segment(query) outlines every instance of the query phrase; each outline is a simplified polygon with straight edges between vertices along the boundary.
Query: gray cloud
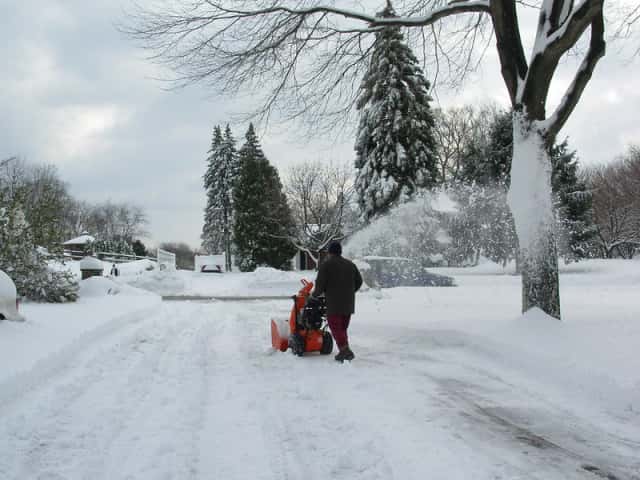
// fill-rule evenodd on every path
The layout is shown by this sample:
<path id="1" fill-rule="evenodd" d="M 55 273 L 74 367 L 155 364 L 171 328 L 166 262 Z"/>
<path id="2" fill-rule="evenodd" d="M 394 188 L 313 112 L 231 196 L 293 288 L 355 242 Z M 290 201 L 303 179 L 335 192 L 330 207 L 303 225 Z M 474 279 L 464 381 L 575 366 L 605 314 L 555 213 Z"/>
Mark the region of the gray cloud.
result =
<path id="1" fill-rule="evenodd" d="M 242 109 L 237 101 L 215 98 L 199 86 L 168 92 L 153 78 L 163 76 L 164 72 L 143 58 L 145 54 L 114 28 L 128 2 L 111 0 L 21 1 L 0 1 L 0 54 L 3 64 L 0 74 L 0 156 L 19 154 L 34 162 L 56 164 L 75 197 L 90 201 L 130 201 L 142 205 L 151 217 L 150 233 L 154 242 L 183 240 L 194 246 L 198 246 L 205 198 L 201 182 L 213 124 L 226 124 L 232 113 Z M 581 103 L 561 135 L 570 137 L 570 142 L 585 163 L 608 161 L 632 142 L 640 143 L 640 130 L 636 113 L 640 104 L 640 92 L 634 85 L 634 79 L 640 78 L 640 61 L 625 64 L 615 53 L 604 59 L 598 67 Z M 263 132 L 262 143 L 267 155 L 285 176 L 289 166 L 302 160 L 319 158 L 342 162 L 352 160 L 352 140 L 348 138 L 320 138 L 305 144 L 299 142 L 299 132 L 277 127 Z M 493 101 L 506 105 L 506 95 L 494 54 L 490 51 L 481 72 L 471 78 L 459 92 L 439 92 L 440 106 Z M 574 64 L 562 66 L 562 80 L 569 81 Z M 246 125 L 233 125 L 235 137 L 241 142 Z M 554 86 L 553 95 L 556 102 L 562 94 L 562 85 Z"/>

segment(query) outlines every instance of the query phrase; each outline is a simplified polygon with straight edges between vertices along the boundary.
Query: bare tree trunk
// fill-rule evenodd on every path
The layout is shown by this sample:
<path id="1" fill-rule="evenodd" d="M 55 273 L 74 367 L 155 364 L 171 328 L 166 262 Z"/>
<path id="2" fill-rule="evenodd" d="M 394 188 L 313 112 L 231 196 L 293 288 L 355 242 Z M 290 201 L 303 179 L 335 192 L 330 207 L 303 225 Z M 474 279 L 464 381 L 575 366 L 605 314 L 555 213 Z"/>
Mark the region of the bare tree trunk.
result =
<path id="1" fill-rule="evenodd" d="M 514 136 L 511 181 L 508 198 L 515 222 L 520 248 L 522 279 L 522 312 L 537 307 L 553 317 L 560 319 L 560 308 L 558 262 L 554 229 L 554 217 L 551 184 L 551 161 L 546 148 L 545 140 L 533 121 L 518 113 L 514 115 Z"/>
<path id="2" fill-rule="evenodd" d="M 231 243 L 229 223 L 230 215 L 226 208 L 223 213 L 224 217 L 224 237 L 225 259 L 225 272 L 232 272 Z"/>
<path id="3" fill-rule="evenodd" d="M 561 319 L 560 306 L 558 262 L 554 232 L 549 232 L 546 238 L 541 238 L 542 246 L 532 255 L 527 255 L 522 261 L 522 311 L 525 312 L 533 307 L 537 307 L 556 319 Z"/>

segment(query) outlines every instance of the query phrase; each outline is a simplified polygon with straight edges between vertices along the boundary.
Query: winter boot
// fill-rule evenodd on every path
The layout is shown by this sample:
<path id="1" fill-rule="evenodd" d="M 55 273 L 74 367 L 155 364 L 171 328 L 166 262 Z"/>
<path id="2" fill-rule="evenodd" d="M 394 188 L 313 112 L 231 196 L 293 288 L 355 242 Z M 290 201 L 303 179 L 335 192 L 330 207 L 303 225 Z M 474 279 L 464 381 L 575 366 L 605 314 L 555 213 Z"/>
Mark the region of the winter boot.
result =
<path id="1" fill-rule="evenodd" d="M 345 346 L 341 348 L 338 354 L 334 357 L 336 361 L 343 363 L 345 360 L 350 361 L 354 359 L 355 357 L 354 353 L 351 350 L 348 345 L 345 345 Z"/>

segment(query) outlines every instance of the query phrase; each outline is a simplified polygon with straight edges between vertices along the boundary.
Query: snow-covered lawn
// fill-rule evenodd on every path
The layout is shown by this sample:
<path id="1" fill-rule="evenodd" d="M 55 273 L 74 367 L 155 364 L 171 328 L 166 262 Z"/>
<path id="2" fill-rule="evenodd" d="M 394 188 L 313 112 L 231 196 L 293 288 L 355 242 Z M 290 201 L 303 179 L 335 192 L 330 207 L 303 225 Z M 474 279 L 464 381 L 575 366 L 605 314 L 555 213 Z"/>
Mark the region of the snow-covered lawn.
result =
<path id="1" fill-rule="evenodd" d="M 472 269 L 441 269 L 436 272 L 455 276 L 457 288 L 401 288 L 360 293 L 350 334 L 357 357 L 351 364 L 338 365 L 330 357 L 312 356 L 299 358 L 270 349 L 269 318 L 287 317 L 290 301 L 212 302 L 161 302 L 157 295 L 143 293 L 129 285 L 169 294 L 236 295 L 294 294 L 302 274 L 260 270 L 251 274 L 160 273 L 132 267 L 114 282 L 102 278 L 84 282 L 79 303 L 72 305 L 24 305 L 25 324 L 0 322 L 0 478 L 265 479 L 501 479 L 640 478 L 640 300 L 640 261 L 591 261 L 562 267 L 562 323 L 535 312 L 520 316 L 519 278 L 491 264 Z"/>

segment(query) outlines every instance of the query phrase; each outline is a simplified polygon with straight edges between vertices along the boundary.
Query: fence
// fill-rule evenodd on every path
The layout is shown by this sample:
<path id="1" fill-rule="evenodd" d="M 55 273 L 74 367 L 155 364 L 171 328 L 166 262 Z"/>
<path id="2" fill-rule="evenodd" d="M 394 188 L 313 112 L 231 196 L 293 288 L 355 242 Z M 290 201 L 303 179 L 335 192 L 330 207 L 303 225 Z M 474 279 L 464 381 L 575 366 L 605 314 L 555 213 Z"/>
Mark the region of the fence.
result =
<path id="1" fill-rule="evenodd" d="M 156 257 L 141 256 L 110 252 L 96 252 L 95 254 L 97 258 L 108 262 L 117 263 L 131 262 L 132 261 L 146 259 L 152 261 L 157 261 Z M 85 257 L 91 255 L 91 253 L 77 250 L 67 250 L 65 249 L 63 253 L 66 258 L 70 258 L 74 260 L 80 260 Z"/>
<path id="2" fill-rule="evenodd" d="M 157 258 L 158 268 L 161 270 L 165 269 L 169 269 L 176 270 L 176 254 L 157 248 Z"/>

